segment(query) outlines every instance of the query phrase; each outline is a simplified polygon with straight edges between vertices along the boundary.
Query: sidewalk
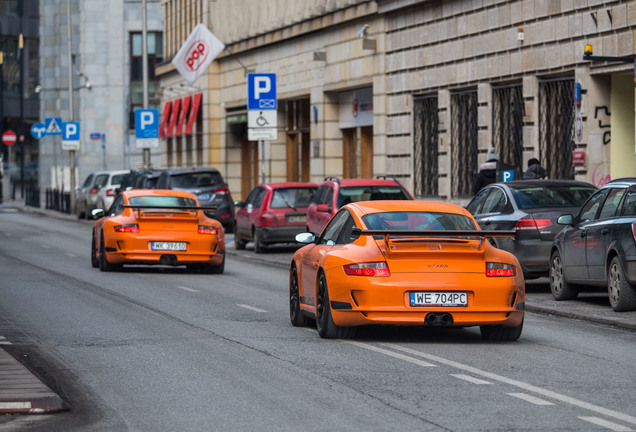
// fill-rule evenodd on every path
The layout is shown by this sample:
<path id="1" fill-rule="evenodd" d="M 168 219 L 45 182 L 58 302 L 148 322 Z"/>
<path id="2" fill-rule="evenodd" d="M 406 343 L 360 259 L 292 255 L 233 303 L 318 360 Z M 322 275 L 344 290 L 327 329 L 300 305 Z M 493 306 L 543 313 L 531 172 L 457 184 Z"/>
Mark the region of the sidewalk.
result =
<path id="1" fill-rule="evenodd" d="M 41 413 L 51 413 L 68 409 L 60 397 L 47 387 L 33 374 L 4 350 L 0 347 L 0 414 Z M 556 302 L 549 291 L 545 291 L 546 280 L 527 281 L 526 311 L 536 313 L 559 316 L 588 321 L 636 331 L 636 311 L 617 313 L 610 308 L 605 293 L 582 293 L 577 300 Z M 250 249 L 239 251 L 234 248 L 233 234 L 229 234 L 227 238 L 226 250 L 227 254 L 287 269 L 294 249 L 289 247 L 271 248 L 264 253 L 256 254 Z M 17 211 L 40 214 L 58 219 L 77 221 L 77 216 L 54 211 L 26 206 L 23 201 L 5 201 L 0 208 L 9 208 Z"/>

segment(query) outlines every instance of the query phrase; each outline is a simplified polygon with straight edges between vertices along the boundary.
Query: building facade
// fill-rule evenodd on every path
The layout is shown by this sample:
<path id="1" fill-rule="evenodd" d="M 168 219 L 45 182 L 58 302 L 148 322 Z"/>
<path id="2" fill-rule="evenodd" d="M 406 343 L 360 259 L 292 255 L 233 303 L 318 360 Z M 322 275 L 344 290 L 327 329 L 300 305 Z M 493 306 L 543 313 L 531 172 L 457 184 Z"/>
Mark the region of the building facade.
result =
<path id="1" fill-rule="evenodd" d="M 94 0 L 53 0 L 41 3 L 40 24 L 41 43 L 40 52 L 40 97 L 41 105 L 40 118 L 43 123 L 46 118 L 61 118 L 63 122 L 75 121 L 80 123 L 80 144 L 74 155 L 76 168 L 75 185 L 79 184 L 92 172 L 103 169 L 114 170 L 141 167 L 143 163 L 143 150 L 135 145 L 134 110 L 143 107 L 142 43 L 143 13 L 141 0 L 121 0 L 105 2 Z M 71 187 L 72 151 L 63 149 L 61 135 L 47 135 L 40 141 L 40 189 L 56 188 L 68 191 Z M 158 0 L 146 0 L 146 24 L 148 41 L 149 85 L 149 108 L 158 107 L 159 80 L 154 78 L 154 65 L 163 61 L 163 14 Z M 159 153 L 151 155 L 151 164 L 159 165 Z M 69 42 L 69 21 L 71 26 Z"/>
<path id="2" fill-rule="evenodd" d="M 0 136 L 7 131 L 13 131 L 18 138 L 15 144 L 8 146 L 0 142 L 0 157 L 2 161 L 4 177 L 0 191 L 0 197 L 24 197 L 26 185 L 31 186 L 37 182 L 38 142 L 31 136 L 30 129 L 38 120 L 39 110 L 38 98 L 35 89 L 39 81 L 39 0 L 12 1 L 2 0 L 0 4 L 0 50 L 2 54 L 0 65 L 1 82 L 0 89 Z M 20 46 L 20 34 L 22 34 L 22 46 Z"/>
<path id="3" fill-rule="evenodd" d="M 627 1 L 551 1 L 331 0 L 325 1 L 247 0 L 162 0 L 165 25 L 165 61 L 158 69 L 164 91 L 161 163 L 167 166 L 212 165 L 221 170 L 235 196 L 244 197 L 257 182 L 308 180 L 320 182 L 325 176 L 358 177 L 395 176 L 420 198 L 450 200 L 462 204 L 472 197 L 476 171 L 491 146 L 518 177 L 530 158 L 538 158 L 551 178 L 573 178 L 601 185 L 613 178 L 636 174 L 634 140 L 634 31 L 636 27 L 636 3 Z M 247 72 L 277 73 L 277 138 L 269 141 L 249 141 L 247 128 Z M 227 47 L 193 86 L 185 83 L 169 62 L 198 22 L 204 23 Z M 586 43 L 594 46 L 594 56 L 623 58 L 604 60 L 583 57 Z M 180 118 L 193 118 L 191 128 L 179 128 Z M 195 114 L 193 110 L 195 97 L 200 101 Z"/>

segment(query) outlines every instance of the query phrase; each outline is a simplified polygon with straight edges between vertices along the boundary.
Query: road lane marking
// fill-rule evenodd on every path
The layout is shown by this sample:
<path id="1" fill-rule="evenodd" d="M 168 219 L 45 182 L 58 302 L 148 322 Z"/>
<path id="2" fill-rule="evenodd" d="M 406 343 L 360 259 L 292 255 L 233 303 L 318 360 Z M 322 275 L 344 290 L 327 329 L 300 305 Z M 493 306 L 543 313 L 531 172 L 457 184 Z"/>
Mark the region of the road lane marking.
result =
<path id="1" fill-rule="evenodd" d="M 6 339 L 4 336 L 0 336 L 0 345 L 11 345 L 11 342 L 7 340 Z"/>
<path id="2" fill-rule="evenodd" d="M 600 418 L 591 416 L 587 417 L 578 417 L 585 421 L 595 424 L 599 426 L 605 427 L 614 431 L 621 432 L 628 432 L 633 430 L 628 427 L 607 421 Z"/>
<path id="3" fill-rule="evenodd" d="M 380 348 L 369 344 L 363 343 L 347 340 L 342 341 L 368 350 L 377 352 L 396 358 L 421 366 L 426 367 L 438 367 L 436 365 L 411 357 L 398 353 Z"/>
<path id="4" fill-rule="evenodd" d="M 465 380 L 474 384 L 484 385 L 485 384 L 491 384 L 493 383 L 487 381 L 476 378 L 468 375 L 462 374 L 451 374 L 451 376 L 464 380 Z"/>
<path id="5" fill-rule="evenodd" d="M 31 402 L 0 402 L 0 409 L 30 409 L 33 407 L 32 406 Z"/>
<path id="6" fill-rule="evenodd" d="M 543 396 L 563 402 L 585 409 L 632 424 L 636 424 L 636 417 L 599 406 L 567 396 L 526 383 L 488 372 L 457 362 L 421 352 L 416 350 L 389 343 L 381 343 L 383 345 L 399 351 L 406 352 L 410 354 L 453 367 L 493 380 L 521 388 L 527 391 L 539 394 Z"/>
<path id="7" fill-rule="evenodd" d="M 506 393 L 509 395 L 526 401 L 532 403 L 536 405 L 554 405 L 553 403 L 524 393 Z"/>
<path id="8" fill-rule="evenodd" d="M 198 290 L 194 289 L 183 286 L 177 286 L 177 288 L 190 292 L 201 292 Z"/>
<path id="9" fill-rule="evenodd" d="M 77 257 L 77 255 L 72 253 L 65 253 L 66 256 L 71 257 Z"/>
<path id="10" fill-rule="evenodd" d="M 244 304 L 236 304 L 239 306 L 243 308 L 247 309 L 261 313 L 266 313 L 269 311 L 262 309 Z"/>

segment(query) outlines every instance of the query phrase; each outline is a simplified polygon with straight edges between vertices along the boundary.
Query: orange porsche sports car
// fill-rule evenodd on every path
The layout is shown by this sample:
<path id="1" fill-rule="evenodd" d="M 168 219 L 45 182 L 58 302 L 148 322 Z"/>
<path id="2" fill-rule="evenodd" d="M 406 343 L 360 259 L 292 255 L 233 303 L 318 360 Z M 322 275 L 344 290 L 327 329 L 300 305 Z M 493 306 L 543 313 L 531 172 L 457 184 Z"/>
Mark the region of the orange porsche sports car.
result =
<path id="1" fill-rule="evenodd" d="M 207 209 L 213 212 L 214 208 L 200 207 L 195 195 L 188 192 L 172 190 L 131 190 L 120 193 L 107 213 L 100 209 L 94 210 L 93 215 L 99 219 L 95 222 L 92 234 L 91 257 L 91 264 L 103 271 L 110 271 L 118 269 L 124 264 L 138 264 L 149 265 L 153 264 L 177 266 L 186 265 L 192 269 L 198 269 L 214 273 L 223 273 L 225 262 L 225 239 L 222 224 L 204 214 Z"/>
<path id="2" fill-rule="evenodd" d="M 328 338 L 352 336 L 355 326 L 371 324 L 438 326 L 480 326 L 482 338 L 489 340 L 517 340 L 522 331 L 524 317 L 525 283 L 518 261 L 511 253 L 493 247 L 485 237 L 514 236 L 514 231 L 482 231 L 468 211 L 454 204 L 419 201 L 368 201 L 348 204 L 334 215 L 319 237 L 311 233 L 301 233 L 295 238 L 299 243 L 308 243 L 294 254 L 290 269 L 289 290 L 291 324 L 305 327 L 313 317 L 320 337 Z"/>

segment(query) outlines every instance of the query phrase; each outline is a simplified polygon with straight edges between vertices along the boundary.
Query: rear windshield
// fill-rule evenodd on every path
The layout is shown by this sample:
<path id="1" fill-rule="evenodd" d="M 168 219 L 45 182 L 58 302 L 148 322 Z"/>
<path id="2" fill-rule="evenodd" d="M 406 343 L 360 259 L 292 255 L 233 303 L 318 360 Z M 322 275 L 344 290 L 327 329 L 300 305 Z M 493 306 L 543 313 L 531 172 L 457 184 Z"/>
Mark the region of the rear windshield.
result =
<path id="1" fill-rule="evenodd" d="M 547 208 L 572 207 L 580 207 L 586 200 L 596 189 L 592 187 L 582 186 L 556 185 L 549 185 L 544 186 L 540 185 L 532 185 L 534 186 L 512 188 L 512 194 L 517 204 L 520 209 Z"/>
<path id="2" fill-rule="evenodd" d="M 476 230 L 477 228 L 472 219 L 464 215 L 452 213 L 438 212 L 386 212 L 380 213 L 366 214 L 362 219 L 367 228 L 373 230 L 407 230 L 411 231 L 430 230 Z"/>
<path id="3" fill-rule="evenodd" d="M 120 185 L 124 180 L 127 176 L 129 174 L 121 174 L 117 175 L 113 175 L 111 182 L 112 185 Z"/>
<path id="4" fill-rule="evenodd" d="M 150 206 L 156 206 L 157 208 L 168 207 L 196 207 L 197 203 L 196 200 L 187 197 L 165 196 L 138 196 L 136 197 L 131 197 L 129 201 L 131 205 Z"/>
<path id="5" fill-rule="evenodd" d="M 411 200 L 410 196 L 399 186 L 351 186 L 340 188 L 337 199 L 337 206 L 339 208 L 351 202 L 378 200 Z"/>
<path id="6" fill-rule="evenodd" d="M 303 187 L 301 188 L 285 188 L 275 189 L 273 193 L 270 205 L 270 208 L 276 209 L 285 208 L 304 208 L 308 207 L 314 194 L 317 189 L 316 187 Z"/>
<path id="7" fill-rule="evenodd" d="M 216 172 L 192 172 L 194 173 L 189 173 L 173 175 L 172 178 L 173 186 L 177 188 L 187 189 L 192 188 L 211 186 L 217 185 L 223 183 L 220 173 Z"/>

